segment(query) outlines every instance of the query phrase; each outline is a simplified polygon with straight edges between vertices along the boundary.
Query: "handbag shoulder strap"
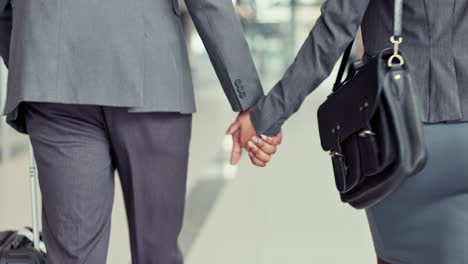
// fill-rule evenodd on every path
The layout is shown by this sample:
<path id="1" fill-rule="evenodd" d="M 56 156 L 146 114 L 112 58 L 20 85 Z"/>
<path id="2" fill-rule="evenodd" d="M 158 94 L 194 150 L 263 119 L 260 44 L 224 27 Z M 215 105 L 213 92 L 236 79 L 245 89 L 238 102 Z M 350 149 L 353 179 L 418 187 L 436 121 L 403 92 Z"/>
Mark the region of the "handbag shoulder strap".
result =
<path id="1" fill-rule="evenodd" d="M 403 0 L 395 0 L 394 3 L 394 10 L 393 29 L 393 36 L 396 38 L 400 38 L 402 34 L 402 26 L 403 6 Z"/>
<path id="2" fill-rule="evenodd" d="M 333 91 L 337 90 L 336 89 L 340 84 L 342 80 L 343 75 L 346 68 L 353 45 L 354 41 L 354 37 L 350 44 L 349 43 L 342 57 L 340 65 L 335 82 L 333 87 Z"/>
<path id="3" fill-rule="evenodd" d="M 400 39 L 401 42 L 402 28 L 403 6 L 403 0 L 394 0 L 394 5 L 393 28 L 393 34 L 392 39 Z M 340 83 L 341 83 L 343 75 L 347 65 L 349 58 L 353 45 L 355 39 L 354 37 L 348 45 L 342 57 L 342 58 L 337 76 L 333 88 L 334 92 Z"/>

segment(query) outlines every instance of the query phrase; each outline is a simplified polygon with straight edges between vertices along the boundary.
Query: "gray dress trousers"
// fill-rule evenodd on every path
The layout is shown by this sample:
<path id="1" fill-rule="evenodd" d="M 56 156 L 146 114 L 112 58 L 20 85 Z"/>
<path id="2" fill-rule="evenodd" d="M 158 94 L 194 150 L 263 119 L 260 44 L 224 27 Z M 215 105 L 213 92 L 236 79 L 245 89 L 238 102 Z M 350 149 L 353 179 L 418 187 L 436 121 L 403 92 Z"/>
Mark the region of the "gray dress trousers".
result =
<path id="1" fill-rule="evenodd" d="M 43 201 L 43 237 L 48 249 L 47 264 L 106 264 L 114 194 L 114 171 L 117 170 L 121 180 L 128 220 L 133 264 L 182 264 L 183 260 L 177 241 L 183 219 L 187 169 L 192 116 L 188 114 L 156 112 L 148 113 L 129 113 L 125 107 L 107 107 L 91 105 L 75 105 L 52 103 L 26 103 L 23 108 L 26 126 L 31 139 L 38 166 L 39 180 Z"/>
<path id="2" fill-rule="evenodd" d="M 429 155 L 426 167 L 419 173 L 408 179 L 395 193 L 376 205 L 366 210 L 377 254 L 382 259 L 393 264 L 468 264 L 468 155 L 468 121 L 459 123 L 447 123 L 425 124 L 424 129 Z"/>

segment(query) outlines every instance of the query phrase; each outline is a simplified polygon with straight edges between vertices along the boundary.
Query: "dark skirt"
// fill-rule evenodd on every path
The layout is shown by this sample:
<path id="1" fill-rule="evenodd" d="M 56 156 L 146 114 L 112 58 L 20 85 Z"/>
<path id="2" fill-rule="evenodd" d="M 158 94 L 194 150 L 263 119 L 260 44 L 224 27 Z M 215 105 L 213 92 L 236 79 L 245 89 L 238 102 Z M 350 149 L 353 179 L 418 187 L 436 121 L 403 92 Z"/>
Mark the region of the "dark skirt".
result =
<path id="1" fill-rule="evenodd" d="M 429 155 L 427 164 L 424 170 L 408 179 L 396 192 L 380 203 L 366 210 L 377 255 L 383 260 L 395 264 L 445 264 L 468 263 L 468 122 L 461 123 L 449 123 L 425 124 L 424 129 Z"/>

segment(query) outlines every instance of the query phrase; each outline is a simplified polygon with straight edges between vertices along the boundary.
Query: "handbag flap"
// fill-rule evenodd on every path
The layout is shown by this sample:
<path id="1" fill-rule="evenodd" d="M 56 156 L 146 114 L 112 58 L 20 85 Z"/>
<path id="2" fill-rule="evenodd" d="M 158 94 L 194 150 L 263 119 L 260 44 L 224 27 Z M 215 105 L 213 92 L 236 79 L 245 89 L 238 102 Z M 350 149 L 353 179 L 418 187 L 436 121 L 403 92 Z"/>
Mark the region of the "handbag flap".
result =
<path id="1" fill-rule="evenodd" d="M 382 86 L 379 82 L 379 74 L 384 64 L 381 61 L 385 55 L 391 54 L 392 48 L 382 50 L 379 54 L 369 59 L 363 66 L 358 69 L 352 77 L 348 77 L 338 88 L 338 89 L 329 95 L 326 100 L 319 108 L 317 114 L 320 134 L 321 145 L 324 151 L 334 150 L 338 151 L 340 148 L 339 144 L 352 134 L 366 127 L 377 108 L 382 90 Z"/>
<path id="2" fill-rule="evenodd" d="M 0 12 L 3 12 L 8 5 L 9 3 L 10 5 L 10 0 L 0 0 Z"/>

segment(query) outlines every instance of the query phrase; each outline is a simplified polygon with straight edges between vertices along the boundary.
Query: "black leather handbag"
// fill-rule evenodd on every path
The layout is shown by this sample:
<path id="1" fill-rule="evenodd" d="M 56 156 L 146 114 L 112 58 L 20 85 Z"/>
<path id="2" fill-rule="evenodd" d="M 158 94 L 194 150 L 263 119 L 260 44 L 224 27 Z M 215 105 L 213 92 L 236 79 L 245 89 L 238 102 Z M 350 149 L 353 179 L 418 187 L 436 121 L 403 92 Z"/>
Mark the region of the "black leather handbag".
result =
<path id="1" fill-rule="evenodd" d="M 386 48 L 364 62 L 360 60 L 355 61 L 349 65 L 345 80 L 341 81 L 354 40 L 349 45 L 344 54 L 333 91 L 318 109 L 318 120 L 321 144 L 324 151 L 330 151 L 333 167 L 336 185 L 342 201 L 358 209 L 367 208 L 379 202 L 395 191 L 404 180 L 422 170 L 426 164 L 427 154 L 423 133 L 421 117 L 417 105 L 409 70 L 402 54 L 399 50 L 399 45 L 402 41 L 402 13 L 403 5 L 402 0 L 395 0 L 394 19 L 394 33 L 390 39 L 393 47 Z"/>

